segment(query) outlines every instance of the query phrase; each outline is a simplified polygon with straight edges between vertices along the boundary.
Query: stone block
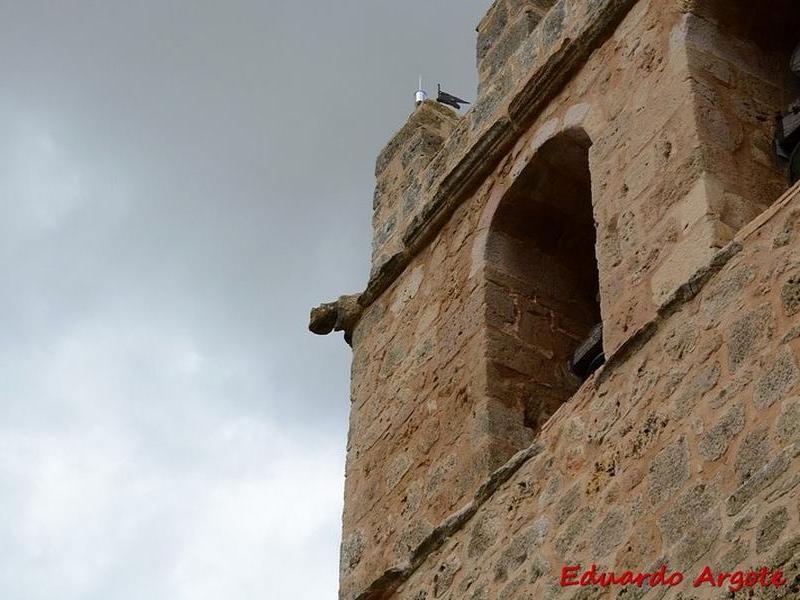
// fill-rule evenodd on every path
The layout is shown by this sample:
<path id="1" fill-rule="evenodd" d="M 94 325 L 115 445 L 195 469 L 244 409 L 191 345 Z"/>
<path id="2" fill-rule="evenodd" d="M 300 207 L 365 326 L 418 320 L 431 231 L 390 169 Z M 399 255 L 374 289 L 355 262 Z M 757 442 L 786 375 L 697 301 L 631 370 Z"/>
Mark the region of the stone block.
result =
<path id="1" fill-rule="evenodd" d="M 648 492 L 650 501 L 653 506 L 657 506 L 677 491 L 689 477 L 690 473 L 689 454 L 686 439 L 681 439 L 662 450 L 653 460 L 649 469 L 649 475 Z"/>
<path id="2" fill-rule="evenodd" d="M 513 16 L 511 21 L 507 24 L 502 33 L 494 42 L 491 48 L 479 61 L 479 74 L 480 78 L 479 89 L 479 98 L 483 93 L 493 82 L 496 75 L 505 70 L 509 59 L 531 33 L 542 17 L 535 11 L 526 9 Z"/>
<path id="3" fill-rule="evenodd" d="M 785 473 L 787 469 L 800 452 L 800 445 L 794 444 L 787 447 L 750 477 L 729 496 L 726 502 L 728 516 L 734 516 L 740 513 L 744 507 L 760 493 L 767 489 Z"/>
<path id="4" fill-rule="evenodd" d="M 726 244 L 732 237 L 732 231 L 716 219 L 710 216 L 706 216 L 685 232 L 683 236 L 673 244 L 668 255 L 655 270 L 651 279 L 652 301 L 657 306 L 661 305 L 678 287 L 685 283 L 703 266 L 709 263 L 716 252 Z"/>
<path id="5" fill-rule="evenodd" d="M 784 311 L 787 316 L 792 316 L 800 312 L 800 276 L 791 276 L 783 286 L 781 290 L 781 300 L 783 305 Z"/>
<path id="6" fill-rule="evenodd" d="M 509 8 L 505 0 L 495 0 L 477 27 L 477 63 L 479 70 L 482 60 L 495 45 L 505 31 L 509 21 Z"/>
<path id="7" fill-rule="evenodd" d="M 745 361 L 749 357 L 757 353 L 763 346 L 766 340 L 771 337 L 773 326 L 771 309 L 769 305 L 765 305 L 760 308 L 750 312 L 734 322 L 730 328 L 730 336 L 728 342 L 729 368 L 733 374 Z"/>
<path id="8" fill-rule="evenodd" d="M 467 555 L 470 559 L 474 559 L 483 556 L 486 551 L 493 545 L 501 529 L 502 524 L 500 516 L 493 512 L 486 512 L 479 516 L 472 527 L 469 537 L 467 549 Z"/>
<path id="9" fill-rule="evenodd" d="M 777 541 L 789 522 L 789 515 L 786 507 L 779 507 L 771 511 L 763 517 L 758 526 L 756 531 L 755 544 L 756 552 L 760 554 L 765 552 L 771 548 Z"/>
<path id="10" fill-rule="evenodd" d="M 700 455 L 706 460 L 713 461 L 722 457 L 731 443 L 735 440 L 736 436 L 743 430 L 745 422 L 744 406 L 738 404 L 731 409 L 707 432 L 701 436 L 698 445 Z"/>
<path id="11" fill-rule="evenodd" d="M 790 391 L 797 382 L 798 372 L 794 354 L 790 347 L 785 347 L 775 359 L 773 364 L 768 367 L 766 371 L 756 382 L 753 395 L 753 400 L 756 407 L 762 409 L 770 406 Z"/>
<path id="12" fill-rule="evenodd" d="M 767 463 L 769 456 L 769 446 L 767 436 L 768 430 L 761 428 L 750 432 L 744 439 L 738 451 L 734 467 L 735 471 L 740 482 L 746 481 Z"/>
<path id="13" fill-rule="evenodd" d="M 704 525 L 708 513 L 717 505 L 718 499 L 717 495 L 718 491 L 703 484 L 699 484 L 693 487 L 681 497 L 677 498 L 675 503 L 664 512 L 658 521 L 662 537 L 667 544 L 672 544 Z"/>
<path id="14" fill-rule="evenodd" d="M 800 399 L 794 397 L 786 400 L 777 421 L 776 428 L 777 438 L 781 444 L 787 444 L 800 441 Z"/>
<path id="15" fill-rule="evenodd" d="M 591 547 L 593 555 L 599 559 L 606 556 L 615 549 L 626 539 L 628 532 L 628 522 L 625 514 L 620 508 L 615 508 L 608 512 L 593 533 L 591 541 Z"/>

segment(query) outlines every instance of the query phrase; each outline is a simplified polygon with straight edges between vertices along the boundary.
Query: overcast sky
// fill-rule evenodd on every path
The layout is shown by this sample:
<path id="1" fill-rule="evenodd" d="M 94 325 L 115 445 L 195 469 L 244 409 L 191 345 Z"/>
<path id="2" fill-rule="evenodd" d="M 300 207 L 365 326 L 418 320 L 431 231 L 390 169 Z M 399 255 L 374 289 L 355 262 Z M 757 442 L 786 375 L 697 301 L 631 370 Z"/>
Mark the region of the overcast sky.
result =
<path id="1" fill-rule="evenodd" d="M 6 600 L 334 599 L 336 593 L 350 354 L 340 335 L 319 338 L 306 332 L 309 307 L 364 287 L 368 272 L 374 157 L 410 112 L 418 73 L 463 97 L 475 96 L 474 29 L 489 0 L 316 0 L 183 2 L 160 0 L 0 0 L 0 597 Z"/>

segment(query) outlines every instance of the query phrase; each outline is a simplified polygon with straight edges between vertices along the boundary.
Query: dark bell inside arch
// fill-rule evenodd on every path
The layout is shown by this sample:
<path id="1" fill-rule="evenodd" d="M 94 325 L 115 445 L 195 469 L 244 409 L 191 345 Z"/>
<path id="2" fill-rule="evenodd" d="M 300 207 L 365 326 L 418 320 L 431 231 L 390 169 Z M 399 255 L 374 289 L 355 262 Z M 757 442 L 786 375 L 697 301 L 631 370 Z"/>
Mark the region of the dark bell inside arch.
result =
<path id="1" fill-rule="evenodd" d="M 587 378 L 606 362 L 603 347 L 602 323 L 598 323 L 591 330 L 588 336 L 578 347 L 574 352 L 569 364 L 570 371 L 575 375 L 583 380 Z"/>
<path id="2" fill-rule="evenodd" d="M 775 143 L 777 156 L 783 160 L 788 162 L 790 183 L 794 184 L 800 180 L 800 98 L 798 98 L 778 120 Z M 790 70 L 800 79 L 800 44 L 795 49 L 790 60 Z"/>

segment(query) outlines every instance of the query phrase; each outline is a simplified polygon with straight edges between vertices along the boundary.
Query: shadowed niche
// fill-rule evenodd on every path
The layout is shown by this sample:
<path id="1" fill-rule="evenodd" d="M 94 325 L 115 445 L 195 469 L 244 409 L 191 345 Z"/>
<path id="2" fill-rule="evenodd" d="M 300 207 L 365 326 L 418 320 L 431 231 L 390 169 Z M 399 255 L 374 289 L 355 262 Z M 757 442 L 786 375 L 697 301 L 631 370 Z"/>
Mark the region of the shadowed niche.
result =
<path id="1" fill-rule="evenodd" d="M 690 37 L 689 69 L 704 87 L 700 88 L 700 123 L 705 142 L 712 148 L 721 142 L 712 115 L 722 112 L 728 123 L 735 123 L 740 147 L 714 168 L 740 187 L 737 193 L 750 201 L 750 206 L 735 206 L 726 201 L 718 208 L 722 221 L 736 230 L 754 218 L 800 176 L 800 153 L 794 153 L 800 144 L 800 78 L 792 69 L 793 56 L 800 51 L 800 4 L 795 0 L 766 0 L 756 5 L 750 2 L 725 0 L 706 0 L 692 4 L 692 11 L 705 26 L 694 26 L 695 32 Z M 793 157 L 797 166 L 789 173 Z"/>
<path id="2" fill-rule="evenodd" d="M 595 255 L 595 226 L 593 217 L 588 152 L 591 141 L 581 129 L 561 134 L 543 145 L 500 202 L 491 222 L 486 254 L 488 383 L 488 395 L 518 416 L 529 436 L 539 430 L 544 423 L 577 389 L 582 381 L 571 364 L 576 351 L 600 322 L 598 271 Z"/>

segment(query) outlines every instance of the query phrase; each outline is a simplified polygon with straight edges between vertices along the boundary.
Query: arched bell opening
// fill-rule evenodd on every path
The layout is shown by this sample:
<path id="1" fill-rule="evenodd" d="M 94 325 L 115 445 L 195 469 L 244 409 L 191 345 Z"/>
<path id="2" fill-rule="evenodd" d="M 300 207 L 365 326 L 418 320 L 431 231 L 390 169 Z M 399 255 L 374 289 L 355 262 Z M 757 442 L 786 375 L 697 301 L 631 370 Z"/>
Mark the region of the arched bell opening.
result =
<path id="1" fill-rule="evenodd" d="M 489 395 L 518 415 L 527 431 L 537 431 L 559 406 L 571 397 L 580 385 L 602 362 L 602 333 L 597 262 L 595 254 L 596 235 L 593 215 L 588 152 L 592 142 L 583 130 L 572 130 L 560 134 L 542 146 L 499 203 L 491 221 L 486 248 L 486 272 L 488 377 Z"/>

